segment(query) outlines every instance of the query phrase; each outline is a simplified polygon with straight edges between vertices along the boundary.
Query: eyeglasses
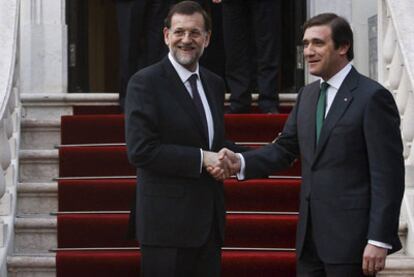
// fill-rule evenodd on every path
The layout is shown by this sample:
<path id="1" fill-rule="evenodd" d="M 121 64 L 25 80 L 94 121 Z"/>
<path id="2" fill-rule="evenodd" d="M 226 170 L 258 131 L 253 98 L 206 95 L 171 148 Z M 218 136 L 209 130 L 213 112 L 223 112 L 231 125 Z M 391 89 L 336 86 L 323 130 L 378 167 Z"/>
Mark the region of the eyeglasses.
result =
<path id="1" fill-rule="evenodd" d="M 199 29 L 189 30 L 191 31 L 181 29 L 178 29 L 174 30 L 170 30 L 171 33 L 172 31 L 172 35 L 178 38 L 182 38 L 188 35 L 189 37 L 193 39 L 197 39 L 201 37 L 201 36 L 205 34 L 205 31 L 197 30 Z"/>

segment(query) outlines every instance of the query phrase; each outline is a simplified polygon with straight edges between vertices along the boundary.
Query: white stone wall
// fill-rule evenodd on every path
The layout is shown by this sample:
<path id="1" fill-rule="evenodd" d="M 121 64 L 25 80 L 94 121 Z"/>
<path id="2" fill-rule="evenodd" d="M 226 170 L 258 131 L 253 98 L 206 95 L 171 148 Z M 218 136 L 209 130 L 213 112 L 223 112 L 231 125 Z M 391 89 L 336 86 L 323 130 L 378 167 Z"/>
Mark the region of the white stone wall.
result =
<path id="1" fill-rule="evenodd" d="M 20 6 L 21 10 L 20 23 L 20 52 L 21 66 L 20 70 L 21 88 L 22 93 L 67 93 L 67 27 L 65 23 L 65 0 L 22 0 Z"/>

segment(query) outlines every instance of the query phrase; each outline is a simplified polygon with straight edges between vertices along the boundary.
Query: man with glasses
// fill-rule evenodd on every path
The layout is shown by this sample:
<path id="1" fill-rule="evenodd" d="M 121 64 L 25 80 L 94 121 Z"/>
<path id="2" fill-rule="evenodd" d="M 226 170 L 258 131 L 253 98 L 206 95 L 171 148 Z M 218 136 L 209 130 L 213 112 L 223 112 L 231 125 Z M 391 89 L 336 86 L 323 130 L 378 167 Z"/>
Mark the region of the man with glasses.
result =
<path id="1" fill-rule="evenodd" d="M 164 39 L 170 53 L 162 61 L 139 71 L 129 81 L 125 105 L 126 123 L 126 138 L 129 160 L 137 169 L 137 180 L 136 203 L 131 212 L 131 230 L 135 238 L 139 240 L 141 248 L 141 276 L 148 277 L 188 276 L 195 277 L 202 276 L 211 277 L 220 276 L 221 250 L 224 234 L 225 216 L 223 183 L 212 178 L 204 168 L 211 166 L 222 166 L 222 176 L 229 174 L 224 160 L 218 160 L 218 155 L 210 151 L 218 152 L 224 145 L 236 151 L 244 150 L 224 140 L 224 126 L 223 105 L 225 88 L 223 80 L 213 73 L 199 66 L 198 62 L 210 40 L 211 32 L 211 20 L 198 3 L 191 1 L 183 1 L 172 7 L 165 21 Z"/>

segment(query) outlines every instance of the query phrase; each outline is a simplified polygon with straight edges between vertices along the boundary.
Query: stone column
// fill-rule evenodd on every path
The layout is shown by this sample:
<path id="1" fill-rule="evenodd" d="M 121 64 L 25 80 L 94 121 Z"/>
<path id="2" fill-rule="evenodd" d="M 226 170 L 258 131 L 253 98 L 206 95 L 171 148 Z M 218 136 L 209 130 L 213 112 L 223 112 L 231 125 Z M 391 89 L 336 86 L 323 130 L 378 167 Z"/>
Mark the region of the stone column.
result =
<path id="1" fill-rule="evenodd" d="M 19 2 L 21 6 L 20 15 L 20 67 L 21 93 L 67 93 L 67 27 L 65 21 L 65 0 L 24 0 Z"/>

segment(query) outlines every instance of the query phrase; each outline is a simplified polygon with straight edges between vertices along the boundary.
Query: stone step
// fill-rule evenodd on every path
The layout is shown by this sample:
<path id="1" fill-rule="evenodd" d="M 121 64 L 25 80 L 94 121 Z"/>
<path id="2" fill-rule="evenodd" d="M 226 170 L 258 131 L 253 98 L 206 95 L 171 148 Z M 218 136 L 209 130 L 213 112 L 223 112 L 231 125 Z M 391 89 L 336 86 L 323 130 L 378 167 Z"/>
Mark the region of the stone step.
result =
<path id="1" fill-rule="evenodd" d="M 15 222 L 14 253 L 18 254 L 23 253 L 27 254 L 28 253 L 32 254 L 37 253 L 48 253 L 52 249 L 57 247 L 57 220 L 55 216 L 45 215 L 38 215 L 32 216 L 16 217 Z"/>
<path id="2" fill-rule="evenodd" d="M 58 156 L 58 149 L 52 150 L 19 150 L 19 157 L 20 166 L 19 170 L 20 172 L 19 181 L 22 182 L 50 182 L 59 175 Z"/>
<path id="3" fill-rule="evenodd" d="M 379 277 L 405 277 L 414 276 L 414 257 L 412 257 L 395 253 L 397 254 L 390 255 L 386 260 L 386 268 L 380 273 L 376 275 Z"/>
<path id="4" fill-rule="evenodd" d="M 56 268 L 55 270 L 56 263 L 55 254 L 51 253 L 52 254 L 30 255 L 17 255 L 9 256 L 7 260 L 8 270 L 9 277 L 56 277 Z M 395 254 L 388 257 L 386 261 L 386 268 L 379 274 L 376 276 L 383 277 L 403 277 L 414 276 L 414 257 L 410 257 L 402 255 L 395 255 Z"/>
<path id="5" fill-rule="evenodd" d="M 17 195 L 18 193 L 16 209 L 17 207 L 17 214 L 24 217 L 26 215 L 47 214 L 54 213 L 58 211 L 58 184 L 55 182 L 46 182 L 42 183 L 19 183 L 17 187 Z M 404 250 L 407 239 L 407 235 L 408 225 L 406 221 L 405 217 L 402 216 L 400 223 L 399 229 L 399 233 Z"/>
<path id="6" fill-rule="evenodd" d="M 58 186 L 56 182 L 48 182 L 44 183 L 19 183 L 17 187 L 17 214 L 21 215 L 24 214 L 48 214 L 52 212 L 57 212 L 58 208 Z"/>
<path id="7" fill-rule="evenodd" d="M 56 277 L 56 261 L 54 252 L 49 254 L 35 254 L 13 255 L 8 257 L 7 259 L 8 277 Z"/>
<path id="8" fill-rule="evenodd" d="M 22 93 L 20 96 L 23 107 L 24 108 L 23 119 L 51 120 L 57 120 L 63 115 L 69 115 L 73 114 L 73 106 L 78 105 L 118 105 L 118 93 Z"/>
<path id="9" fill-rule="evenodd" d="M 25 119 L 21 121 L 21 136 L 20 149 L 34 150 L 37 149 L 54 149 L 56 145 L 59 145 L 61 140 L 60 135 L 61 130 L 60 129 L 60 118 L 57 119 L 47 120 Z"/>
<path id="10" fill-rule="evenodd" d="M 50 215 L 21 215 L 16 218 L 15 223 L 15 253 L 46 253 L 51 249 L 57 248 L 57 217 Z M 399 229 L 399 234 L 404 245 L 407 231 L 406 224 L 402 223 Z M 404 248 L 397 253 L 404 254 Z"/>
<path id="11" fill-rule="evenodd" d="M 22 93 L 20 96 L 24 111 L 22 115 L 24 119 L 26 118 L 43 120 L 58 119 L 63 115 L 69 115 L 73 114 L 73 106 L 88 105 L 88 106 L 93 105 L 118 105 L 118 93 Z M 291 106 L 296 102 L 297 93 L 293 92 L 294 93 L 279 93 L 279 100 L 282 106 Z M 252 93 L 252 102 L 255 106 L 259 98 L 257 93 Z M 230 98 L 230 94 L 226 92 L 225 97 L 226 102 L 228 102 Z"/>
<path id="12" fill-rule="evenodd" d="M 22 94 L 22 100 L 25 110 L 21 124 L 21 149 L 33 150 L 38 149 L 54 149 L 55 146 L 60 144 L 60 115 L 72 115 L 72 105 L 94 105 L 98 104 L 107 105 L 117 105 L 117 94 L 109 93 L 103 94 L 95 93 L 75 94 L 66 95 L 50 95 L 46 94 L 30 95 Z M 294 102 L 296 98 L 296 94 L 280 94 L 281 105 L 287 106 L 291 106 Z M 252 94 L 254 104 L 258 98 L 258 94 Z M 231 94 L 226 94 L 227 102 Z M 93 99 L 97 102 L 90 103 Z"/>

